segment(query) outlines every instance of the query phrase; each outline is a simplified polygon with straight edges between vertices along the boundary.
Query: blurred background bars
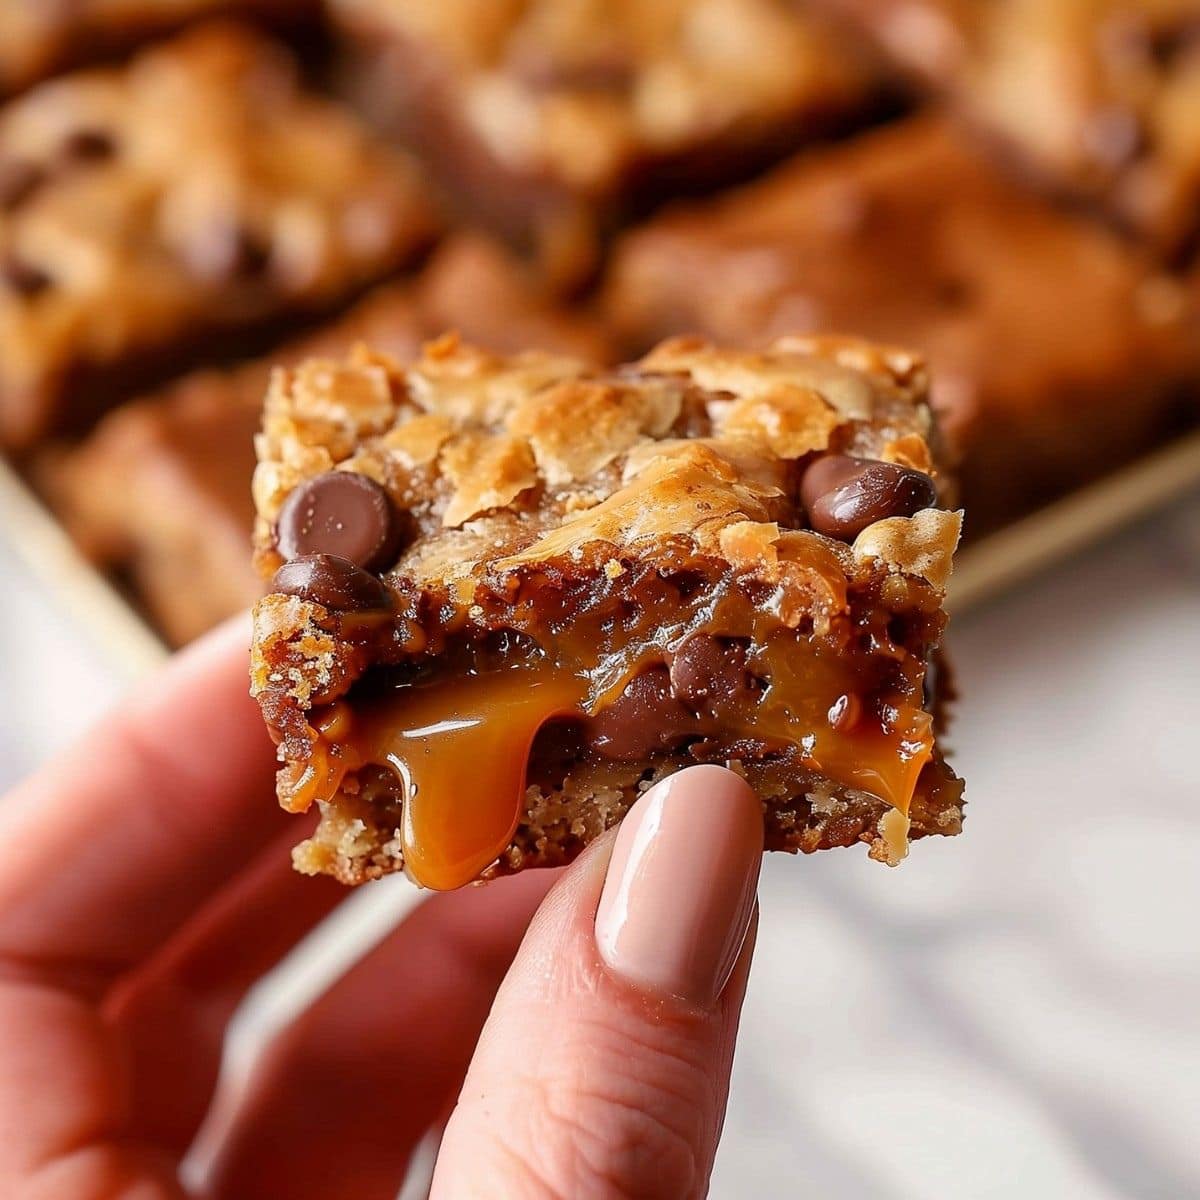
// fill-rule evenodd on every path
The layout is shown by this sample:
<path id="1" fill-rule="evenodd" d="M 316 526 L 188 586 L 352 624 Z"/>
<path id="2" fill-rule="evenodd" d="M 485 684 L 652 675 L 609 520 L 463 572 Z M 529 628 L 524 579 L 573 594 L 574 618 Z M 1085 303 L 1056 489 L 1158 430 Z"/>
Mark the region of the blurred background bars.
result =
<path id="1" fill-rule="evenodd" d="M 637 355 L 660 337 L 685 331 L 751 345 L 783 332 L 836 329 L 912 347 L 929 356 L 944 434 L 958 458 L 972 541 L 1173 440 L 1200 420 L 1200 0 L 1007 0 L 1002 5 L 956 0 L 621 0 L 331 0 L 320 3 L 84 0 L 74 5 L 0 4 L 7 99 L 0 113 L 0 442 L 91 560 L 104 569 L 170 645 L 180 645 L 253 598 L 259 585 L 243 555 L 256 410 L 272 365 L 315 353 L 339 354 L 363 337 L 402 357 L 448 327 L 499 351 L 546 343 L 598 361 Z"/>
<path id="2" fill-rule="evenodd" d="M 898 875 L 851 853 L 767 864 L 760 952 L 714 1195 L 862 1197 L 1165 1197 L 1198 1195 L 1200 958 L 1189 923 L 1200 899 L 1192 818 L 1200 783 L 1191 743 L 1200 688 L 1200 0 L 73 0 L 0 0 L 0 578 L 0 784 L 37 764 L 165 654 L 254 600 L 260 586 L 248 563 L 253 435 L 272 366 L 367 343 L 403 359 L 448 329 L 499 352 L 537 346 L 601 362 L 618 361 L 675 332 L 752 345 L 783 333 L 830 329 L 895 342 L 929 356 L 944 435 L 958 459 L 968 518 L 963 603 L 1024 578 L 1022 588 L 958 618 L 951 639 L 966 700 L 953 737 L 971 801 L 962 843 L 923 847 Z M 1062 557 L 1130 516 L 1175 503 L 1083 557 Z M 297 967 L 274 986 L 294 1006 L 314 972 Z M 354 939 L 342 933 L 307 953 L 329 965 Z"/>

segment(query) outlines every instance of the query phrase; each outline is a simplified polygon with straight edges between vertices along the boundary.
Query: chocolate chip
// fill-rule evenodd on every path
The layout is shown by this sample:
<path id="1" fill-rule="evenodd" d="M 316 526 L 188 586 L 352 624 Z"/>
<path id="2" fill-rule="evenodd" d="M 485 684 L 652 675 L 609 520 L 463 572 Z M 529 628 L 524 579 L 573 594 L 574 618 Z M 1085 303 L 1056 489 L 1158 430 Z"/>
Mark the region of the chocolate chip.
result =
<path id="1" fill-rule="evenodd" d="M 939 672 L 937 657 L 931 654 L 927 659 L 922 682 L 922 706 L 931 713 L 938 698 L 939 686 L 938 676 Z"/>
<path id="2" fill-rule="evenodd" d="M 390 592 L 381 580 L 345 558 L 330 554 L 313 554 L 297 558 L 282 565 L 274 575 L 271 586 L 272 591 L 294 596 L 322 605 L 331 610 L 344 612 L 388 608 Z"/>
<path id="3" fill-rule="evenodd" d="M 577 91 L 618 92 L 628 89 L 635 78 L 635 65 L 629 56 L 618 51 L 606 51 L 602 48 L 593 48 L 591 55 L 570 60 L 558 55 L 519 56 L 513 65 L 521 80 L 534 90 L 549 92 L 562 90 Z"/>
<path id="4" fill-rule="evenodd" d="M 827 455 L 816 460 L 807 470 L 801 482 L 800 494 L 811 528 L 831 538 L 850 540 L 873 522 L 896 516 L 909 516 L 936 503 L 936 489 L 929 475 L 895 464 L 840 455 Z"/>
<path id="5" fill-rule="evenodd" d="M 746 646 L 742 641 L 695 632 L 674 653 L 670 666 L 670 682 L 674 695 L 692 708 L 707 707 L 714 698 L 726 696 L 742 698 L 755 696 L 753 681 L 746 668 Z"/>
<path id="6" fill-rule="evenodd" d="M 586 754 L 587 744 L 585 725 L 579 718 L 559 717 L 549 720 L 541 726 L 536 735 L 529 759 L 531 765 L 536 764 L 548 783 L 557 771 L 558 781 Z M 531 784 L 538 781 L 530 779 Z"/>
<path id="7" fill-rule="evenodd" d="M 1193 55 L 1200 46 L 1200 17 L 1193 15 L 1181 15 L 1171 24 L 1161 28 L 1146 28 L 1145 33 L 1148 53 L 1159 70 L 1177 69 L 1181 59 Z"/>
<path id="8" fill-rule="evenodd" d="M 40 165 L 23 159 L 7 159 L 0 162 L 0 209 L 6 212 L 15 211 L 44 181 L 47 173 Z"/>
<path id="9" fill-rule="evenodd" d="M 116 152 L 116 143 L 112 136 L 103 130 L 82 128 L 70 133 L 61 144 L 60 153 L 63 159 L 75 162 L 101 162 L 112 158 Z"/>
<path id="10" fill-rule="evenodd" d="M 287 560 L 314 554 L 337 555 L 368 571 L 377 571 L 393 565 L 401 547 L 402 531 L 398 515 L 386 490 L 366 476 L 350 471 L 331 471 L 308 480 L 293 491 L 283 506 L 277 524 L 278 549 Z"/>
<path id="11" fill-rule="evenodd" d="M 51 276 L 37 267 L 11 254 L 0 261 L 0 283 L 9 290 L 27 298 L 32 297 L 46 290 L 52 283 Z"/>
<path id="12" fill-rule="evenodd" d="M 652 754 L 672 748 L 697 735 L 695 717 L 673 694 L 669 671 L 665 664 L 658 664 L 644 670 L 633 679 L 619 697 L 590 720 L 588 730 L 593 748 L 604 757 L 621 762 L 636 762 Z"/>
<path id="13" fill-rule="evenodd" d="M 937 281 L 934 287 L 934 294 L 937 301 L 941 306 L 950 309 L 963 309 L 971 303 L 975 294 L 975 289 L 970 281 L 962 277 L 954 276 L 948 276 Z"/>

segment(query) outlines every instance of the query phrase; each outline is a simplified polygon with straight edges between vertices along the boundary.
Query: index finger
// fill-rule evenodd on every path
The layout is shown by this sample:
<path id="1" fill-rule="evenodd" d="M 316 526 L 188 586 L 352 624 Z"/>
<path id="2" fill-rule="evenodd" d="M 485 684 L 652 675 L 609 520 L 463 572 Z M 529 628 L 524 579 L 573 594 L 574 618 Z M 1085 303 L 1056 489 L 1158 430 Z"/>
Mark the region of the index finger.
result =
<path id="1" fill-rule="evenodd" d="M 762 804 L 741 777 L 716 765 L 697 765 L 662 780 L 637 799 L 614 836 L 596 840 L 557 883 L 537 912 L 488 1017 L 438 1156 L 431 1196 L 617 1196 L 695 1198 L 704 1197 L 722 1123 L 738 1022 L 754 937 L 757 883 L 763 846 Z"/>
<path id="2" fill-rule="evenodd" d="M 202 903 L 277 834 L 284 819 L 272 801 L 273 748 L 247 687 L 249 621 L 243 614 L 180 655 L 139 695 L 89 733 L 73 750 L 17 787 L 0 805 L 0 958 L 12 967 L 49 969 L 62 977 L 102 985 L 152 952 Z"/>

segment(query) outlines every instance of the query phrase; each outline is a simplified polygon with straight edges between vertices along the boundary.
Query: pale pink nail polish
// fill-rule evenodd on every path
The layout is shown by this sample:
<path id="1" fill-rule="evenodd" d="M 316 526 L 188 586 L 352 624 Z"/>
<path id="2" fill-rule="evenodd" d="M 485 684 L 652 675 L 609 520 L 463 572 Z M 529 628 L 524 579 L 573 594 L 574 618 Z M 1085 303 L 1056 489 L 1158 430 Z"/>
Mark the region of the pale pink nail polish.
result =
<path id="1" fill-rule="evenodd" d="M 754 906 L 763 845 L 762 813 L 759 801 L 743 779 L 723 767 L 703 765 L 681 771 L 653 787 L 634 805 L 619 829 L 597 912 L 596 937 L 601 957 L 611 971 L 639 987 L 710 1006 L 721 993 L 742 946 Z"/>

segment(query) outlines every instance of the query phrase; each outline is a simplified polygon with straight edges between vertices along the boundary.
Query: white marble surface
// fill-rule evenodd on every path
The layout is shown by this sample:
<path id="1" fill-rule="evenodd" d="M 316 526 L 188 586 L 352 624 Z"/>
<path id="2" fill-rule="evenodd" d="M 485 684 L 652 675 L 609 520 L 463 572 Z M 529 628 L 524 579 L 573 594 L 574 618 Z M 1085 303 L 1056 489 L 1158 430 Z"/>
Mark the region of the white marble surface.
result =
<path id="1" fill-rule="evenodd" d="M 953 737 L 956 764 L 969 780 L 969 821 L 963 838 L 919 844 L 903 867 L 892 872 L 853 852 L 768 860 L 762 894 L 762 925 L 725 1136 L 712 1189 L 720 1200 L 806 1196 L 859 1200 L 1113 1200 L 1118 1197 L 1176 1200 L 1200 1197 L 1200 822 L 1200 495 L 956 624 L 952 643 L 964 698 Z M 105 670 L 103 652 L 76 640 L 59 612 L 0 547 L 0 781 L 14 777 L 110 702 L 120 687 Z M 335 968 L 329 945 L 376 935 L 391 913 L 412 903 L 402 884 L 365 897 L 259 996 L 239 1031 L 242 1046 Z"/>

